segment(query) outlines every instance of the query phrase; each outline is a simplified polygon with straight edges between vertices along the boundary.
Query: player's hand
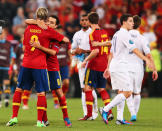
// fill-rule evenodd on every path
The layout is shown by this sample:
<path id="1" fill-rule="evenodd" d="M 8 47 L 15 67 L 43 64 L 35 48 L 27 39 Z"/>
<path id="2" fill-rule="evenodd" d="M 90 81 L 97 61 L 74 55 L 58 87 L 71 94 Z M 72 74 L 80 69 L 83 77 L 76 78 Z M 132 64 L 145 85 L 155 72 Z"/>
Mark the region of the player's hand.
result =
<path id="1" fill-rule="evenodd" d="M 83 61 L 81 65 L 81 68 L 85 68 L 87 62 L 85 61 Z"/>
<path id="2" fill-rule="evenodd" d="M 152 76 L 153 81 L 156 81 L 158 79 L 158 75 L 157 71 L 153 71 Z"/>
<path id="3" fill-rule="evenodd" d="M 82 49 L 78 48 L 75 49 L 75 54 L 81 54 L 82 53 Z"/>
<path id="4" fill-rule="evenodd" d="M 68 38 L 66 37 L 64 37 L 62 41 L 66 42 L 64 43 L 69 43 L 70 42 Z"/>
<path id="5" fill-rule="evenodd" d="M 108 69 L 107 68 L 104 72 L 103 77 L 106 79 L 110 77 L 110 73 Z"/>
<path id="6" fill-rule="evenodd" d="M 35 42 L 37 41 L 33 41 L 31 40 L 30 42 L 31 46 L 36 48 L 40 48 L 41 46 L 39 41 Z"/>
<path id="7" fill-rule="evenodd" d="M 146 62 L 147 67 L 152 71 L 154 70 L 154 66 L 152 62 L 149 62 L 151 61 L 147 59 Z"/>
<path id="8" fill-rule="evenodd" d="M 41 20 L 37 20 L 37 25 L 42 29 L 46 30 L 48 27 L 45 23 L 45 22 Z"/>

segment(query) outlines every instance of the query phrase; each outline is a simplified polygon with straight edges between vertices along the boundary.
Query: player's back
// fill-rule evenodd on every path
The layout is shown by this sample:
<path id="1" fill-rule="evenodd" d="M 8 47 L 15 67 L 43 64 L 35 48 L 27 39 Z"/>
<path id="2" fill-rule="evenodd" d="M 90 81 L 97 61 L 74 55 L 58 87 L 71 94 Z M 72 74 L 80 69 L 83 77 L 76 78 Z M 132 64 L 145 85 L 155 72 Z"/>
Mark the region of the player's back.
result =
<path id="1" fill-rule="evenodd" d="M 134 43 L 129 33 L 126 29 L 122 28 L 114 34 L 112 41 L 111 54 L 112 52 L 113 56 L 110 66 L 110 70 L 113 71 L 121 71 L 119 72 L 127 71 L 127 69 L 129 62 L 128 56 L 132 53 L 131 51 L 135 48 L 136 48 Z"/>
<path id="2" fill-rule="evenodd" d="M 40 40 L 39 41 L 41 45 L 47 48 L 49 48 L 49 43 L 51 39 L 55 39 L 60 41 L 62 40 L 64 36 L 58 33 L 51 28 L 49 28 L 46 30 L 44 30 L 35 25 L 29 25 L 26 29 L 25 31 L 23 44 L 25 47 L 23 62 L 23 67 L 31 68 L 36 69 L 45 69 L 47 68 L 46 59 L 46 54 L 42 51 L 38 49 L 35 48 L 35 50 L 30 44 L 30 42 L 31 40 L 36 41 Z"/>
<path id="3" fill-rule="evenodd" d="M 145 37 L 141 35 L 139 31 L 135 30 L 130 30 L 129 33 L 130 33 L 133 40 L 136 46 L 139 50 L 145 54 L 151 53 L 150 52 L 149 43 L 145 38 Z M 143 65 L 143 60 L 138 57 L 138 56 L 133 53 L 132 53 L 129 58 L 130 63 L 133 64 L 138 64 Z"/>
<path id="4" fill-rule="evenodd" d="M 109 40 L 107 32 L 103 29 L 96 29 L 93 31 L 92 32 L 89 37 L 90 37 L 90 46 L 91 50 L 95 49 L 99 49 L 99 52 L 97 56 L 91 60 L 90 60 L 88 64 L 88 68 L 92 69 L 93 70 L 100 71 L 104 71 L 106 69 L 107 65 L 107 59 L 109 51 L 108 47 L 106 46 L 101 46 L 93 47 L 91 42 L 93 41 L 104 42 Z"/>

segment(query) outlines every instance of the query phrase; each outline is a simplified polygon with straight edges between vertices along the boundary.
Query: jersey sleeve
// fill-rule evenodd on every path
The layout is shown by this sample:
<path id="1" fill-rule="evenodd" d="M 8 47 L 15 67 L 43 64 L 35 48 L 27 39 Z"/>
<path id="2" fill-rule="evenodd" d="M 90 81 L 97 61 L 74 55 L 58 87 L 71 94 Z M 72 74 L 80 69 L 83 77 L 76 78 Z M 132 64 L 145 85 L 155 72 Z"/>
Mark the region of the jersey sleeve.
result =
<path id="1" fill-rule="evenodd" d="M 129 52 L 132 52 L 136 47 L 134 42 L 130 35 L 128 35 L 130 34 L 126 35 L 123 37 L 122 35 L 121 41 L 123 41 L 123 44 L 128 48 Z"/>
<path id="2" fill-rule="evenodd" d="M 150 52 L 150 48 L 149 43 L 147 39 L 143 37 L 142 42 L 142 48 L 145 55 L 149 54 Z"/>
<path id="3" fill-rule="evenodd" d="M 78 42 L 77 37 L 78 36 L 77 33 L 75 33 L 72 40 L 72 49 L 74 49 L 78 47 L 79 46 L 77 40 Z"/>
<path id="4" fill-rule="evenodd" d="M 49 39 L 53 39 L 58 41 L 61 42 L 63 40 L 64 36 L 53 29 L 49 28 L 47 31 L 47 34 L 46 34 Z"/>

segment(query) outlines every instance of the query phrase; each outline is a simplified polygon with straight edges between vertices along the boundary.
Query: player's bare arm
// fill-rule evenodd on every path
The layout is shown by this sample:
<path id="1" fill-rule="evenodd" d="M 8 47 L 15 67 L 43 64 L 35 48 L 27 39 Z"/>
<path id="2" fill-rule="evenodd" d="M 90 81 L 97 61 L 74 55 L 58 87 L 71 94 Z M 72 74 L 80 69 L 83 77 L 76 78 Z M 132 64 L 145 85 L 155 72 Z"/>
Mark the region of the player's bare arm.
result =
<path id="1" fill-rule="evenodd" d="M 145 56 L 136 48 L 133 50 L 133 54 L 134 53 L 141 59 L 145 61 L 147 66 L 148 66 L 149 69 L 153 71 L 154 70 L 154 66 L 152 62 L 151 64 L 151 61 Z"/>
<path id="2" fill-rule="evenodd" d="M 47 29 L 47 26 L 44 21 L 40 20 L 30 19 L 26 19 L 25 22 L 27 24 L 33 24 L 37 25 L 41 28 L 43 29 Z"/>
<path id="3" fill-rule="evenodd" d="M 93 41 L 92 44 L 92 46 L 111 46 L 111 41 L 107 41 L 103 42 Z"/>
<path id="4" fill-rule="evenodd" d="M 48 48 L 46 48 L 40 45 L 39 41 L 37 42 L 30 41 L 31 46 L 32 46 L 39 49 L 48 54 L 52 55 L 56 55 L 57 52 L 55 50 Z"/>
<path id="5" fill-rule="evenodd" d="M 105 79 L 109 78 L 110 77 L 109 66 L 111 61 L 113 57 L 113 54 L 111 52 L 108 57 L 108 62 L 106 70 L 105 70 L 103 75 Z"/>
<path id="6" fill-rule="evenodd" d="M 150 60 L 154 67 L 153 71 L 152 76 L 153 81 L 156 81 L 158 78 L 158 74 L 155 66 L 154 61 L 151 54 L 150 53 L 145 56 Z"/>
<path id="7" fill-rule="evenodd" d="M 71 50 L 71 54 L 75 55 L 85 53 L 90 53 L 90 50 L 84 50 L 80 48 L 76 48 L 76 49 Z"/>
<path id="8" fill-rule="evenodd" d="M 81 66 L 81 67 L 85 67 L 86 63 L 90 60 L 97 56 L 99 52 L 99 49 L 93 49 L 89 55 L 83 62 Z"/>

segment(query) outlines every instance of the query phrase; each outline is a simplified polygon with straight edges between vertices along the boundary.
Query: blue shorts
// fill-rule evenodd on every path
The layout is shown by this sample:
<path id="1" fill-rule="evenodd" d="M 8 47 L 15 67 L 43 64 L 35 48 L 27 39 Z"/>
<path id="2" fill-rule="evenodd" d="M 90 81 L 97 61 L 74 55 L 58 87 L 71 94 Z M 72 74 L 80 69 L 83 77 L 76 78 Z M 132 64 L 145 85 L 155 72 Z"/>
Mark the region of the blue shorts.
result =
<path id="1" fill-rule="evenodd" d="M 103 73 L 105 72 L 103 72 L 92 70 L 88 68 L 89 69 L 86 69 L 85 77 L 84 84 L 87 85 L 88 85 L 95 88 L 106 88 L 106 84 L 107 80 L 103 77 Z"/>
<path id="2" fill-rule="evenodd" d="M 22 89 L 25 90 L 32 90 L 30 89 L 34 86 L 33 85 L 35 81 L 35 88 L 38 93 L 43 92 L 49 91 L 49 82 L 48 78 L 47 71 L 46 69 L 36 69 L 21 67 L 20 70 L 18 78 L 18 82 L 17 87 Z"/>
<path id="3" fill-rule="evenodd" d="M 67 66 L 64 66 L 60 67 L 60 72 L 62 80 L 67 79 L 69 79 L 69 67 Z"/>
<path id="4" fill-rule="evenodd" d="M 55 90 L 61 88 L 62 87 L 62 83 L 60 73 L 59 71 L 48 71 L 49 78 L 50 82 L 50 88 L 51 90 Z"/>

